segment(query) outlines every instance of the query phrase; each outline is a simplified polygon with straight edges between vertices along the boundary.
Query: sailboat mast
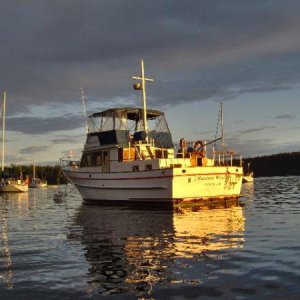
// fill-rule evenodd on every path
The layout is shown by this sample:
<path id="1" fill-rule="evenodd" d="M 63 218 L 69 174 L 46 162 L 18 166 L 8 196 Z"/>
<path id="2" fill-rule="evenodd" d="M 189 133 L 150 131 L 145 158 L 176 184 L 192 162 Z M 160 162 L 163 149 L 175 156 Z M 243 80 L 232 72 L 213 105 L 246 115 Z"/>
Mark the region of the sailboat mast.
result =
<path id="1" fill-rule="evenodd" d="M 87 120 L 86 107 L 84 92 L 82 86 L 81 89 L 81 96 L 82 100 L 83 110 L 85 121 L 85 125 L 86 133 L 88 133 L 88 124 Z"/>
<path id="2" fill-rule="evenodd" d="M 5 157 L 5 127 L 6 109 L 6 91 L 4 91 L 3 98 L 2 118 L 2 172 L 4 171 Z"/>
<path id="3" fill-rule="evenodd" d="M 222 146 L 222 150 L 223 164 L 224 162 L 224 155 L 225 147 L 224 132 L 224 124 L 223 109 L 223 104 L 221 101 L 221 132 Z"/>
<path id="4" fill-rule="evenodd" d="M 35 172 L 35 154 L 34 145 L 33 148 L 33 178 L 35 178 L 36 177 Z"/>
<path id="5" fill-rule="evenodd" d="M 223 103 L 221 103 L 221 130 L 222 146 L 222 151 L 224 151 L 224 126 L 223 111 Z"/>

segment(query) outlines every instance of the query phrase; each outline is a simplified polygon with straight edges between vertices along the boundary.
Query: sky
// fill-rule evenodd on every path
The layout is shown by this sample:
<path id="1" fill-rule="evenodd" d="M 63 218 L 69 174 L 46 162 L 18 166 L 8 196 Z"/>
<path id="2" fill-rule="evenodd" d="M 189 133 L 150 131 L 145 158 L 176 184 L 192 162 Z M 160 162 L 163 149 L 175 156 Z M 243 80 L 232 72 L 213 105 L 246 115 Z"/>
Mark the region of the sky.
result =
<path id="1" fill-rule="evenodd" d="M 36 162 L 40 164 L 53 164 L 70 151 L 80 157 L 85 139 L 84 119 L 80 91 L 80 87 L 84 89 L 88 114 L 114 107 L 141 106 L 140 94 L 132 89 L 132 76 L 140 76 L 140 60 L 144 59 L 146 75 L 156 81 L 147 85 L 147 107 L 165 111 L 174 142 L 183 137 L 189 140 L 210 140 L 215 139 L 220 102 L 224 104 L 224 126 L 226 147 L 240 153 L 244 158 L 284 152 L 300 151 L 300 0 L 254 0 L 194 0 L 126 0 L 0 0 L 0 92 L 7 91 L 6 163 L 32 164 L 34 145 Z"/>

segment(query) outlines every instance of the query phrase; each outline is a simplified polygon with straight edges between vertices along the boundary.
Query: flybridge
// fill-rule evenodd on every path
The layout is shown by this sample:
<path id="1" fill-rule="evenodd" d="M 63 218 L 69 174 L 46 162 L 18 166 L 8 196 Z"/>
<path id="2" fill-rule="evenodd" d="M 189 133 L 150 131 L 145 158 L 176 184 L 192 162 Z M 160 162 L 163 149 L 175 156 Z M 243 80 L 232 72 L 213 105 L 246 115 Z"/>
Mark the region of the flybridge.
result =
<path id="1" fill-rule="evenodd" d="M 89 117 L 89 133 L 101 131 L 114 130 L 144 131 L 143 120 L 143 108 L 114 108 L 101 112 L 95 113 Z M 169 132 L 169 130 L 165 116 L 163 112 L 156 110 L 147 109 L 147 120 L 151 125 L 150 130 Z"/>
<path id="2" fill-rule="evenodd" d="M 144 131 L 143 108 L 115 108 L 96 113 L 90 116 L 89 119 L 88 136 L 98 136 L 101 145 L 118 144 L 119 146 L 126 145 L 131 141 L 145 141 L 148 137 L 154 141 L 154 143 L 157 147 L 172 148 L 174 147 L 171 136 L 164 113 L 157 110 L 148 109 L 147 114 L 148 132 Z"/>

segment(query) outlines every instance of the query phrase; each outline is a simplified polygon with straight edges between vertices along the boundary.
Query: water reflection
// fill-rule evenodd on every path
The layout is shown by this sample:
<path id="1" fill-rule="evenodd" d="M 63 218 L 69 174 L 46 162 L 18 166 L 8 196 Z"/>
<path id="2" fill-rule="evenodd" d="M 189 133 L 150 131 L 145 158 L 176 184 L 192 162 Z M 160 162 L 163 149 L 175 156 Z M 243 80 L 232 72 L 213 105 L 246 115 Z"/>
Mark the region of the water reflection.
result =
<path id="1" fill-rule="evenodd" d="M 13 288 L 13 275 L 14 277 L 13 269 L 13 265 L 11 253 L 9 245 L 9 228 L 8 224 L 10 209 L 12 207 L 17 210 L 21 213 L 23 211 L 28 209 L 28 193 L 4 193 L 0 195 L 1 209 L 1 217 L 0 221 L 1 227 L 0 243 L 1 249 L 1 261 L 3 261 L 3 264 L 0 269 L 0 278 L 4 283 L 7 288 Z"/>
<path id="2" fill-rule="evenodd" d="M 173 270 L 184 265 L 183 260 L 195 259 L 200 260 L 206 260 L 217 254 L 219 250 L 242 248 L 244 243 L 244 226 L 245 221 L 242 208 L 237 202 L 233 202 L 225 208 L 211 209 L 203 207 L 180 207 L 170 210 L 151 210 L 131 208 L 105 207 L 81 205 L 75 220 L 76 225 L 80 225 L 82 232 L 70 230 L 69 239 L 79 239 L 85 247 L 85 256 L 90 265 L 88 272 L 88 283 L 87 292 L 92 294 L 99 293 L 103 295 L 124 293 L 128 292 L 136 293 L 141 297 L 149 297 L 154 286 L 158 284 L 162 285 L 183 282 L 182 274 Z"/>
<path id="3" fill-rule="evenodd" d="M 242 194 L 244 197 L 244 199 L 249 200 L 253 200 L 254 195 L 255 191 L 255 186 L 256 182 L 251 182 L 247 183 L 244 183 L 242 186 Z"/>

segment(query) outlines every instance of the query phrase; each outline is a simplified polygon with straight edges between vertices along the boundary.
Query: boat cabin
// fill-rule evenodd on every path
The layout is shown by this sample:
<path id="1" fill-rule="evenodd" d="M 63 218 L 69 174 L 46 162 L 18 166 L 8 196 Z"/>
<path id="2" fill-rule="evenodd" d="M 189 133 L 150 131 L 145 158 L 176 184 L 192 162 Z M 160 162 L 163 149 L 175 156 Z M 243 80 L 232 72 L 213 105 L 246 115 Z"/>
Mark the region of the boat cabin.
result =
<path id="1" fill-rule="evenodd" d="M 143 108 L 116 108 L 97 113 L 90 116 L 88 122 L 88 133 L 80 165 L 80 167 L 102 167 L 102 172 L 110 172 L 109 162 L 125 162 L 137 160 L 147 160 L 157 158 L 166 158 L 174 156 L 174 146 L 164 113 L 157 110 L 147 110 L 147 120 L 148 126 L 147 131 L 144 130 L 143 121 Z"/>

